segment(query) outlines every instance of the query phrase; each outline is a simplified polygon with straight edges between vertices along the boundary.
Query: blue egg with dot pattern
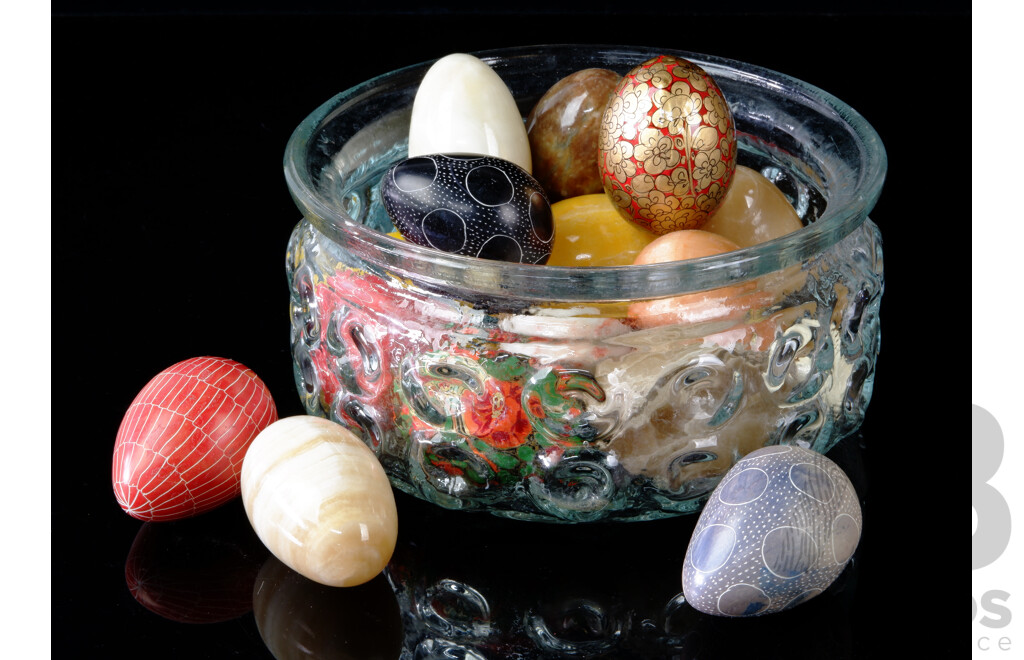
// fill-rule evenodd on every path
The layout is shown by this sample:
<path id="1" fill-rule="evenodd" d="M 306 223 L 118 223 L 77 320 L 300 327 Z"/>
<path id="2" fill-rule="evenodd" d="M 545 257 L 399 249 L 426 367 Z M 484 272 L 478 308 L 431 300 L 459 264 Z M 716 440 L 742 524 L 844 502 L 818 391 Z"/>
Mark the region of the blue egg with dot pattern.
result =
<path id="1" fill-rule="evenodd" d="M 830 459 L 812 450 L 789 445 L 765 447 L 749 453 L 732 467 L 709 498 L 699 518 L 686 552 L 682 573 L 683 596 L 692 607 L 707 614 L 732 617 L 758 616 L 789 609 L 824 592 L 836 579 L 853 555 L 861 534 L 862 516 L 858 497 L 847 475 Z"/>

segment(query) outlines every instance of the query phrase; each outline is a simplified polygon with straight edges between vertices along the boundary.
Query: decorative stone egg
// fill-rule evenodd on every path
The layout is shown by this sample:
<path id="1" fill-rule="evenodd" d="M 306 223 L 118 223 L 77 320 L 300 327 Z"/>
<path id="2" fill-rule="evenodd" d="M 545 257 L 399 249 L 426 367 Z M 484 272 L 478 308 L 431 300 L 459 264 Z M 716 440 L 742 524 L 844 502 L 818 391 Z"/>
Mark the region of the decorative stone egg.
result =
<path id="1" fill-rule="evenodd" d="M 388 170 L 381 181 L 381 193 L 384 205 L 395 226 L 407 241 L 446 252 L 488 259 L 535 264 L 544 264 L 550 255 L 554 236 L 553 222 L 548 198 L 540 184 L 518 165 L 502 159 L 468 154 L 433 154 L 404 160 Z"/>
<path id="2" fill-rule="evenodd" d="M 326 586 L 352 586 L 368 582 L 384 568 L 393 553 L 397 538 L 397 509 L 389 481 L 377 457 L 362 441 L 340 424 L 314 416 L 296 416 L 282 419 L 268 427 L 253 441 L 242 465 L 241 482 L 243 504 L 250 522 L 262 542 L 276 557 L 299 574 Z"/>
<path id="3" fill-rule="evenodd" d="M 766 242 L 801 229 L 803 224 L 798 214 L 783 193 L 769 180 L 759 172 L 744 166 L 737 166 L 732 183 L 722 203 L 704 225 L 703 230 L 715 233 L 730 239 L 742 248 Z"/>
<path id="4" fill-rule="evenodd" d="M 620 74 L 607 69 L 591 68 L 575 72 L 557 82 L 538 101 L 527 118 L 526 125 L 533 165 L 532 174 L 543 186 L 552 201 L 590 194 L 603 193 L 603 188 L 596 156 L 600 123 L 606 106 L 621 78 Z"/>
<path id="5" fill-rule="evenodd" d="M 769 446 L 751 452 L 733 466 L 709 498 L 696 526 L 685 555 L 682 577 L 684 595 L 689 605 L 707 614 L 735 617 L 761 615 L 789 609 L 822 593 L 834 582 L 854 553 L 860 538 L 862 517 L 857 495 L 847 475 L 831 460 L 811 450 L 795 446 Z"/>
<path id="6" fill-rule="evenodd" d="M 436 153 L 470 153 L 493 156 L 511 161 L 530 173 L 532 165 L 529 142 L 522 115 L 511 92 L 496 72 L 480 59 L 468 54 L 454 53 L 441 58 L 430 67 L 419 85 L 413 104 L 409 130 L 408 153 L 409 158 Z"/>
<path id="7" fill-rule="evenodd" d="M 601 192 L 596 194 L 582 195 L 561 200 L 551 205 L 555 231 L 555 239 L 547 265 L 584 267 L 601 266 L 622 266 L 631 265 L 642 249 L 658 237 L 623 219 L 606 194 Z"/>
<path id="8" fill-rule="evenodd" d="M 116 439 L 112 465 L 113 490 L 120 506 L 131 516 L 148 521 L 164 521 L 191 517 L 220 506 L 240 493 L 240 470 L 246 450 L 257 434 L 277 419 L 276 407 L 268 389 L 256 374 L 238 362 L 220 357 L 197 357 L 175 364 L 156 375 L 137 395 L 122 420 Z"/>
<path id="9" fill-rule="evenodd" d="M 698 65 L 683 59 L 662 55 L 640 64 L 623 77 L 603 116 L 599 137 L 599 161 L 604 189 L 624 216 L 659 235 L 682 229 L 699 229 L 722 201 L 731 182 L 736 165 L 736 145 L 732 115 L 721 91 L 713 79 Z"/>

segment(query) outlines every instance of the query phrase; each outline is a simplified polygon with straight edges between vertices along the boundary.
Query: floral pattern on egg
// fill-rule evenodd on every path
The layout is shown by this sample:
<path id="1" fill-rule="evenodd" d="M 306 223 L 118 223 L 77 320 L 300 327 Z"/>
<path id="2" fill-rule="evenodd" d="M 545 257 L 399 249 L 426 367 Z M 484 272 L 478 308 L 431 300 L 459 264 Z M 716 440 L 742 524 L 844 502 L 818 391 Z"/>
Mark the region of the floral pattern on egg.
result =
<path id="1" fill-rule="evenodd" d="M 736 166 L 736 141 L 732 115 L 722 92 L 713 79 L 699 66 L 684 59 L 661 55 L 636 66 L 622 78 L 603 115 L 598 144 L 603 187 L 624 217 L 659 235 L 677 230 L 700 228 L 721 203 L 730 185 Z"/>
<path id="2" fill-rule="evenodd" d="M 682 574 L 683 589 L 688 604 L 707 614 L 735 617 L 761 615 L 789 609 L 824 592 L 840 574 L 859 543 L 862 518 L 857 494 L 845 473 L 833 462 L 817 452 L 795 446 L 769 446 L 750 453 L 734 466 L 712 494 L 701 515 L 686 552 Z"/>
<path id="3" fill-rule="evenodd" d="M 532 176 L 514 163 L 497 158 L 465 154 L 433 154 L 406 159 L 389 169 L 381 181 L 381 193 L 385 207 L 396 227 L 405 239 L 416 244 L 455 254 L 512 262 L 544 264 L 550 255 L 554 236 L 552 216 L 548 199 L 542 187 Z"/>

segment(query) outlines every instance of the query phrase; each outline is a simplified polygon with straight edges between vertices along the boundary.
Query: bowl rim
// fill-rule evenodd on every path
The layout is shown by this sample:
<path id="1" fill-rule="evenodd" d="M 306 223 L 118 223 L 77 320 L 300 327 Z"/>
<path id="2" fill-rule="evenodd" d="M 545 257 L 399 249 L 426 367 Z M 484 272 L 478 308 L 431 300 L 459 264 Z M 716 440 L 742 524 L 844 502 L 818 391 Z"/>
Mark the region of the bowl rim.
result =
<path id="1" fill-rule="evenodd" d="M 652 264 L 603 267 L 548 266 L 488 260 L 442 252 L 391 237 L 353 220 L 344 210 L 327 202 L 318 192 L 305 166 L 307 146 L 321 124 L 385 84 L 428 69 L 437 59 L 420 62 L 386 72 L 339 93 L 316 108 L 295 129 L 287 142 L 284 155 L 284 172 L 289 191 L 303 215 L 320 232 L 359 257 L 407 279 L 492 296 L 513 296 L 536 301 L 615 301 L 683 294 L 733 284 L 801 263 L 825 251 L 861 226 L 879 198 L 886 173 L 887 157 L 879 135 L 861 114 L 839 99 L 813 85 L 769 69 L 731 59 L 670 48 L 591 44 L 538 44 L 470 52 L 493 67 L 512 60 L 588 49 L 596 54 L 630 56 L 638 63 L 661 53 L 686 58 L 707 70 L 717 81 L 727 71 L 733 79 L 752 86 L 785 91 L 803 104 L 848 126 L 861 152 L 857 184 L 843 191 L 842 204 L 829 202 L 820 218 L 800 230 L 763 243 L 722 254 L 688 260 Z"/>

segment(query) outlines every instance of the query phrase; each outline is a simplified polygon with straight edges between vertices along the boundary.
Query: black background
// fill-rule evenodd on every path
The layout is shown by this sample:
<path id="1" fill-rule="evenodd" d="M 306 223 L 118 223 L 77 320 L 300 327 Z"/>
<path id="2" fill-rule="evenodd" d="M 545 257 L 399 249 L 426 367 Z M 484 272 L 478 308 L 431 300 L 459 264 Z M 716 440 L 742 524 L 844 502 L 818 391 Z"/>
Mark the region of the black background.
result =
<path id="1" fill-rule="evenodd" d="M 970 8 L 943 14 L 869 3 L 829 15 L 797 2 L 784 14 L 741 5 L 677 5 L 669 10 L 642 3 L 546 4 L 544 9 L 457 4 L 438 11 L 403 2 L 330 12 L 321 7 L 244 9 L 229 4 L 153 5 L 143 13 L 125 3 L 53 3 L 53 437 L 64 439 L 53 458 L 52 644 L 55 657 L 270 658 L 252 614 L 209 625 L 171 622 L 138 604 L 125 586 L 125 561 L 142 524 L 120 511 L 110 487 L 110 458 L 119 421 L 136 393 L 155 373 L 187 357 L 219 354 L 251 367 L 270 387 L 282 417 L 302 413 L 290 368 L 285 243 L 299 217 L 285 186 L 281 163 L 285 142 L 300 120 L 337 92 L 388 70 L 453 53 L 532 43 L 619 43 L 679 48 L 737 59 L 787 73 L 829 91 L 861 112 L 880 133 L 890 158 L 886 187 L 872 215 L 883 234 L 886 287 L 881 313 L 882 341 L 873 397 L 861 434 L 840 443 L 836 458 L 850 470 L 865 503 L 864 535 L 853 565 L 831 594 L 789 613 L 756 621 L 693 620 L 699 634 L 673 652 L 683 657 L 713 658 L 760 652 L 766 657 L 867 657 L 879 651 L 947 658 L 959 647 L 950 640 L 948 505 L 959 479 L 944 428 L 951 390 L 933 355 L 955 336 L 922 336 L 921 326 L 961 294 L 954 285 L 930 285 L 933 255 L 949 254 L 948 239 L 938 217 L 953 223 L 951 179 L 967 163 L 968 137 L 949 106 L 950 91 L 970 96 Z M 423 579 L 462 574 L 480 589 L 515 583 L 507 598 L 536 605 L 588 595 L 626 611 L 645 611 L 676 593 L 683 554 L 694 519 L 639 524 L 552 527 L 439 511 L 400 495 L 400 553 Z M 241 505 L 237 502 L 215 513 L 164 528 L 156 545 L 170 574 L 186 574 L 212 556 L 244 558 L 227 564 L 258 567 L 267 556 L 253 541 Z M 363 593 L 343 597 L 331 632 L 341 641 L 393 655 L 395 628 L 367 613 Z M 664 652 L 623 646 L 615 658 Z M 220 538 L 224 552 L 198 539 Z M 215 562 L 206 575 L 222 574 Z"/>

